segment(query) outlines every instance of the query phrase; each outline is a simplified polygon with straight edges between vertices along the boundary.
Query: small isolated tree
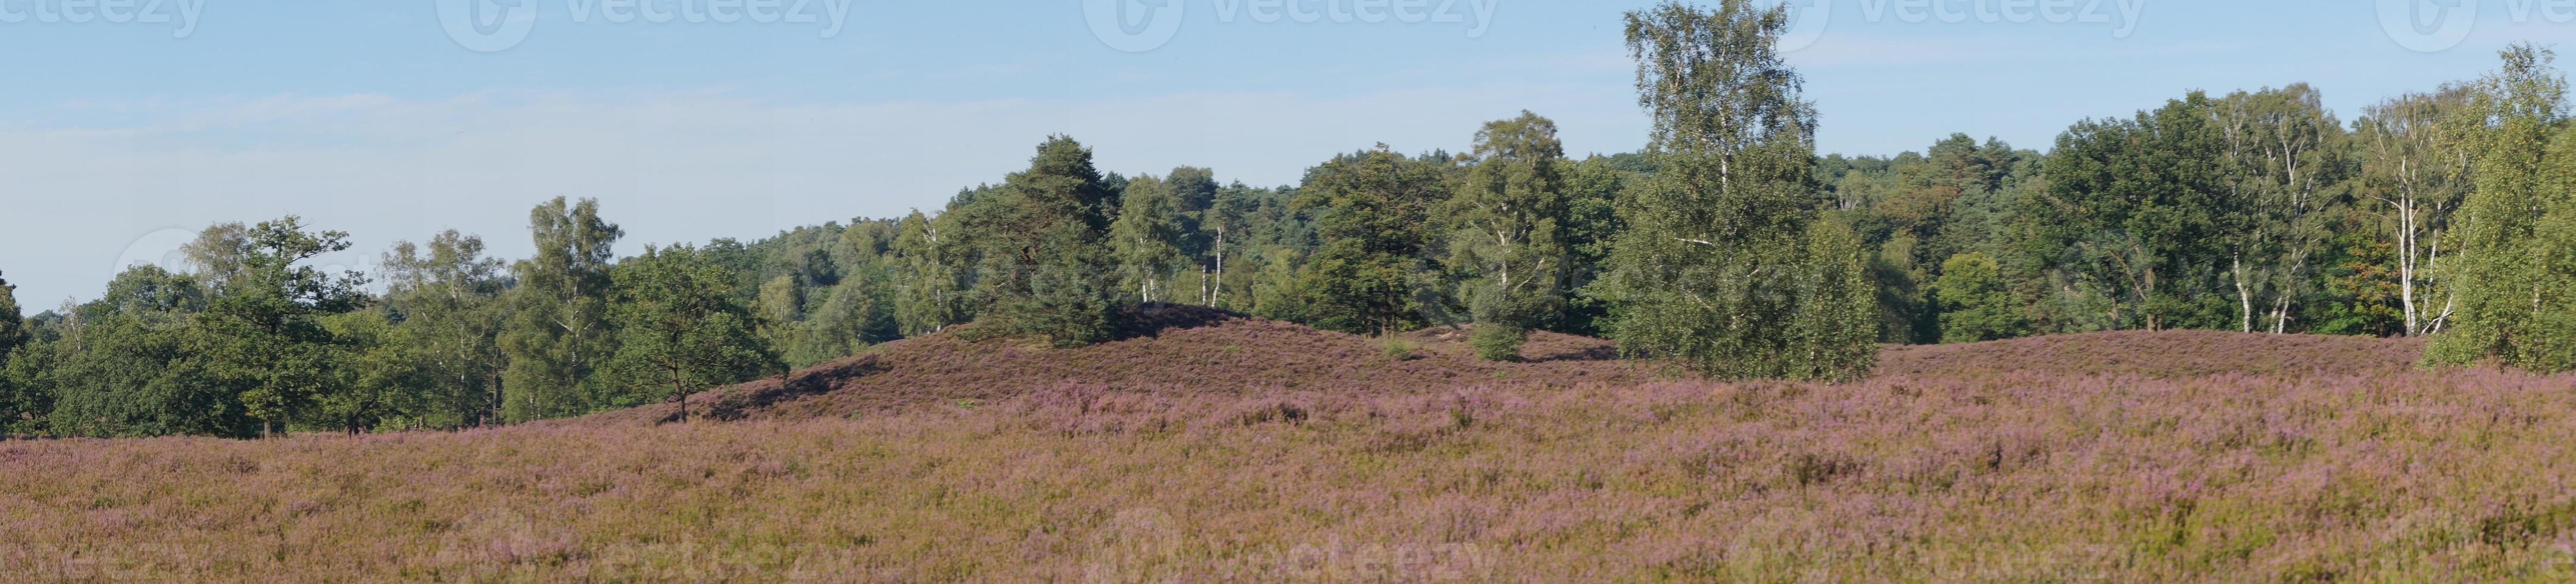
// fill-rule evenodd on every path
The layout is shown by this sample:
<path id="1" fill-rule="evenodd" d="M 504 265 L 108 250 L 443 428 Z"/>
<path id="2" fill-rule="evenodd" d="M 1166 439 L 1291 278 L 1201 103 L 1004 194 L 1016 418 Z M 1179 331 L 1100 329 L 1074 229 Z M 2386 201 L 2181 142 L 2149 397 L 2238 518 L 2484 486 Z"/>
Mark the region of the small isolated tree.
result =
<path id="1" fill-rule="evenodd" d="M 1452 224 L 1454 263 L 1475 275 L 1467 295 L 1476 324 L 1470 341 L 1481 359 L 1517 360 L 1530 328 L 1557 319 L 1564 309 L 1561 286 L 1569 259 L 1564 233 L 1568 210 L 1561 170 L 1565 160 L 1554 122 L 1524 110 L 1521 117 L 1487 123 L 1476 135 L 1475 164 L 1447 209 Z"/>
<path id="2" fill-rule="evenodd" d="M 1640 100 L 1655 122 L 1647 154 L 1661 170 L 1637 184 L 1618 209 L 1627 226 L 1615 248 L 1605 293 L 1616 302 L 1614 335 L 1626 352 L 1676 360 L 1710 375 L 1732 378 L 1772 377 L 1846 379 L 1863 375 L 1875 360 L 1875 300 L 1848 232 L 1830 224 L 1832 233 L 1817 233 L 1816 213 L 1805 205 L 1820 199 L 1814 175 L 1814 111 L 1799 95 L 1801 79 L 1777 54 L 1776 41 L 1789 22 L 1785 7 L 1757 8 L 1751 0 L 1726 0 L 1708 12 L 1674 3 L 1628 14 L 1627 42 L 1638 64 Z M 1852 306 L 1872 306 L 1851 321 Z"/>
<path id="3" fill-rule="evenodd" d="M 979 316 L 977 332 L 992 335 L 1027 335 L 1043 337 L 1060 349 L 1108 342 L 1115 333 L 1115 268 L 1108 240 L 1110 192 L 1093 163 L 1092 152 L 1073 139 L 1059 136 L 1040 144 L 1028 170 L 1011 175 L 1003 186 L 970 205 L 969 229 L 983 246 L 985 311 Z"/>
<path id="4" fill-rule="evenodd" d="M 1952 343 L 1987 341 L 2017 337 L 2027 332 L 2028 324 L 2001 273 L 1999 262 L 1983 253 L 1971 252 L 1954 256 L 1944 262 L 1942 275 L 1936 283 L 1935 295 L 1940 305 L 1940 322 L 1944 342 Z"/>
<path id="5" fill-rule="evenodd" d="M 708 388 L 752 379 L 779 368 L 777 356 L 756 332 L 757 316 L 736 301 L 730 291 L 736 275 L 688 245 L 676 245 L 660 249 L 648 246 L 644 254 L 621 263 L 614 273 L 618 294 L 612 313 L 621 328 L 622 342 L 610 365 L 630 394 L 640 396 L 668 392 L 666 400 L 679 404 L 679 420 L 687 421 L 687 396 Z"/>

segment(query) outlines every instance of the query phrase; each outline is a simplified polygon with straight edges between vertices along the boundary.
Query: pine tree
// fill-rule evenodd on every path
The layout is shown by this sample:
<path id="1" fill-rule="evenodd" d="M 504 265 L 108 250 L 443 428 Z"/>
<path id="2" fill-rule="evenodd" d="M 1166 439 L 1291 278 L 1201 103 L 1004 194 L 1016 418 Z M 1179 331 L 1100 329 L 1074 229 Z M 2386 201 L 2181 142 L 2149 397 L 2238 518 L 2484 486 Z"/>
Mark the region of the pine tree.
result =
<path id="1" fill-rule="evenodd" d="M 1002 187 L 973 205 L 966 224 L 982 248 L 982 293 L 985 309 L 979 314 L 977 332 L 985 335 L 1042 337 L 1056 347 L 1081 347 L 1110 340 L 1115 333 L 1115 266 L 1108 242 L 1111 194 L 1092 162 L 1092 152 L 1071 138 L 1058 136 L 1040 145 L 1028 170 L 1011 175 Z"/>
<path id="2" fill-rule="evenodd" d="M 1445 177 L 1436 166 L 1393 153 L 1382 143 L 1374 150 L 1342 156 L 1310 170 L 1297 198 L 1297 208 L 1319 211 L 1317 228 L 1323 244 L 1309 260 L 1304 287 L 1310 296 L 1307 310 L 1320 328 L 1366 334 L 1387 334 L 1407 330 L 1424 323 L 1424 286 L 1433 275 L 1425 261 L 1436 235 L 1429 226 L 1433 207 L 1446 198 Z"/>
<path id="3" fill-rule="evenodd" d="M 1815 213 L 1804 206 L 1816 198 L 1813 107 L 1799 97 L 1800 77 L 1781 60 L 1774 46 L 1788 19 L 1785 8 L 1758 9 L 1748 0 L 1727 0 L 1706 13 L 1674 2 L 1628 15 L 1628 44 L 1639 65 L 1640 102 L 1651 112 L 1655 124 L 1647 153 L 1661 170 L 1638 185 L 1619 210 L 1628 227 L 1616 247 L 1607 294 L 1616 301 L 1614 334 L 1625 352 L 1677 360 L 1710 375 L 1729 378 L 1772 377 L 1847 379 L 1863 375 L 1875 359 L 1875 306 L 1859 266 L 1859 251 L 1846 232 L 1817 233 Z M 1851 321 L 1854 306 L 1872 306 Z"/>

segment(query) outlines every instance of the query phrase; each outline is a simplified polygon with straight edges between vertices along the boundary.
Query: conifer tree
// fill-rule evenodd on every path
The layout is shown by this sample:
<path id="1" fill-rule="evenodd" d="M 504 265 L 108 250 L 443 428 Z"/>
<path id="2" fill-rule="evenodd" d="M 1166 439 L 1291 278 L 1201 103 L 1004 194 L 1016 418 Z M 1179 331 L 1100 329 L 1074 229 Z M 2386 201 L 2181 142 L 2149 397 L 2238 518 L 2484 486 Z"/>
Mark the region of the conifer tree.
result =
<path id="1" fill-rule="evenodd" d="M 1115 268 L 1108 240 L 1112 194 L 1093 164 L 1091 151 L 1069 137 L 1057 136 L 1039 146 L 1028 170 L 1011 175 L 1003 186 L 972 205 L 967 222 L 982 250 L 982 295 L 985 308 L 978 316 L 978 334 L 1041 337 L 1056 347 L 1081 347 L 1110 340 L 1115 332 Z"/>

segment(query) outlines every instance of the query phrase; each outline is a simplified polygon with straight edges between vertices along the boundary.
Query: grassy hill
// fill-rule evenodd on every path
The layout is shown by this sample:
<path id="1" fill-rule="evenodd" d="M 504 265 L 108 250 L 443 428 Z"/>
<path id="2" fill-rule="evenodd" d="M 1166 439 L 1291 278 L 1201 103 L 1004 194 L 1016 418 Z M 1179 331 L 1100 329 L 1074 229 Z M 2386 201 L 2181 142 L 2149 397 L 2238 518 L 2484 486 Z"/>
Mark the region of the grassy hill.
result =
<path id="1" fill-rule="evenodd" d="M 0 442 L 0 573 L 14 579 L 630 580 L 1030 581 L 1306 580 L 2345 581 L 2563 580 L 2576 572 L 2576 376 L 2540 377 L 2487 370 L 2416 372 L 2409 341 L 2192 332 L 2129 332 L 1889 350 L 1877 378 L 1852 384 L 1721 383 L 1675 378 L 1615 358 L 1602 340 L 1543 335 L 1520 364 L 1473 362 L 1453 330 L 1416 332 L 1410 357 L 1390 356 L 1382 341 L 1207 311 L 1148 309 L 1125 341 L 1062 352 L 935 336 L 693 400 L 725 420 L 660 425 L 670 406 L 498 430 L 240 442 L 203 439 Z"/>

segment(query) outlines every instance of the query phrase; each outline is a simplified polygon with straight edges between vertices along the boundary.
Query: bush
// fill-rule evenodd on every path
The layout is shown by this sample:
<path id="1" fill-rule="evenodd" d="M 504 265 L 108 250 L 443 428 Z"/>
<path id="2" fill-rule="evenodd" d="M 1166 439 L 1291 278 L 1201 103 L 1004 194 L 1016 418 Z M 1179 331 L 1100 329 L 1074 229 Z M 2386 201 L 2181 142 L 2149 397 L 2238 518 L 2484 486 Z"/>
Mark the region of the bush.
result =
<path id="1" fill-rule="evenodd" d="M 1382 353 L 1391 359 L 1402 361 L 1416 359 L 1423 346 L 1418 342 L 1392 335 L 1386 335 L 1381 338 L 1378 344 Z"/>
<path id="2" fill-rule="evenodd" d="M 1490 361 L 1516 361 L 1521 359 L 1521 350 L 1527 339 L 1527 329 L 1501 324 L 1488 324 L 1480 323 L 1471 331 L 1469 344 L 1479 358 Z"/>

